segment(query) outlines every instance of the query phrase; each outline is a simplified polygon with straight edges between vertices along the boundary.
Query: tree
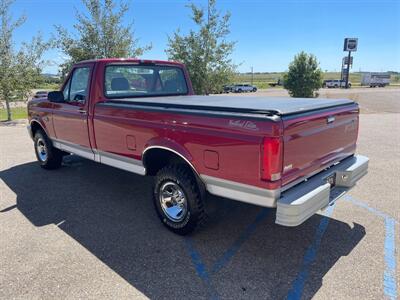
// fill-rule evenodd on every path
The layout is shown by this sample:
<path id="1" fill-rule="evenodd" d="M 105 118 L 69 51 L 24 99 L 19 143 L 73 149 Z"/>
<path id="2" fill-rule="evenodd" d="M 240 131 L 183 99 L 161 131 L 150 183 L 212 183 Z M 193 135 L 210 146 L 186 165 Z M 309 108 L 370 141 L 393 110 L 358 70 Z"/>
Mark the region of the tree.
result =
<path id="1" fill-rule="evenodd" d="M 293 61 L 290 63 L 288 72 L 284 76 L 284 88 L 288 90 L 290 95 L 293 97 L 314 97 L 314 92 L 322 87 L 322 72 L 315 56 L 304 52 L 300 52 L 299 54 L 295 56 Z"/>
<path id="2" fill-rule="evenodd" d="M 124 25 L 123 20 L 129 8 L 127 3 L 122 2 L 117 6 L 114 0 L 82 0 L 89 14 L 76 11 L 76 22 L 74 26 L 75 33 L 71 33 L 61 26 L 56 26 L 57 36 L 57 47 L 63 51 L 69 58 L 65 63 L 61 65 L 61 73 L 64 77 L 66 73 L 74 63 L 84 60 L 115 57 L 117 58 L 126 57 L 134 57 L 142 55 L 145 51 L 150 49 L 152 46 L 138 47 L 138 40 L 134 38 L 133 24 Z"/>
<path id="3" fill-rule="evenodd" d="M 194 89 L 197 94 L 207 94 L 221 91 L 222 85 L 229 82 L 235 73 L 236 66 L 230 57 L 234 49 L 235 43 L 227 41 L 227 37 L 230 32 L 230 13 L 228 12 L 222 16 L 216 8 L 216 0 L 209 0 L 207 13 L 203 7 L 199 7 L 192 3 L 188 6 L 191 10 L 192 14 L 191 18 L 195 24 L 198 30 L 190 30 L 187 35 L 182 35 L 179 29 L 171 36 L 168 37 L 168 47 L 166 51 L 169 59 L 179 61 L 185 63 L 188 69 Z"/>
<path id="4" fill-rule="evenodd" d="M 32 89 L 41 79 L 41 70 L 45 63 L 42 57 L 49 44 L 44 42 L 40 34 L 33 38 L 30 43 L 23 43 L 17 52 L 14 47 L 13 36 L 14 31 L 24 23 L 26 19 L 23 15 L 15 20 L 13 20 L 10 14 L 10 8 L 15 0 L 0 0 L 0 20 L 1 24 L 0 33 L 0 100 L 4 100 L 6 104 L 7 114 L 7 120 L 10 121 L 12 116 L 11 115 L 10 102 L 27 98 Z"/>

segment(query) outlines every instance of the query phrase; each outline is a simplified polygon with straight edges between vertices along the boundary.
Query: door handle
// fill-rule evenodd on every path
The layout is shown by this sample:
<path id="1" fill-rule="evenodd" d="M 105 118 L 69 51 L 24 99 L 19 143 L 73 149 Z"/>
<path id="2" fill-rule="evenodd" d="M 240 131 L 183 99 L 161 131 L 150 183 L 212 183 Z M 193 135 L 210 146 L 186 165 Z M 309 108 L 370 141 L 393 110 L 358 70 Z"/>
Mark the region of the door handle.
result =
<path id="1" fill-rule="evenodd" d="M 81 114 L 86 114 L 87 113 L 86 110 L 82 109 L 78 109 L 78 112 Z"/>

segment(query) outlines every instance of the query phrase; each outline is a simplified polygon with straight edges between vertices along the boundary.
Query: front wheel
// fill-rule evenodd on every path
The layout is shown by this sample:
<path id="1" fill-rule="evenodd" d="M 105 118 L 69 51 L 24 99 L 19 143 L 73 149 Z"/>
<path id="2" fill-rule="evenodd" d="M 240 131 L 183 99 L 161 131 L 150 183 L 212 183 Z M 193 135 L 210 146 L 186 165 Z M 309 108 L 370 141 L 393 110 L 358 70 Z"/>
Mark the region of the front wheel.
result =
<path id="1" fill-rule="evenodd" d="M 56 169 L 61 167 L 62 159 L 63 156 L 61 150 L 54 148 L 50 140 L 42 130 L 38 130 L 35 134 L 34 139 L 34 147 L 36 156 L 39 163 L 42 168 L 47 169 Z"/>
<path id="2" fill-rule="evenodd" d="M 158 172 L 155 182 L 153 200 L 158 215 L 163 224 L 170 230 L 180 235 L 185 235 L 190 233 L 205 222 L 205 214 L 203 197 L 193 174 L 187 166 L 183 165 L 168 165 Z"/>

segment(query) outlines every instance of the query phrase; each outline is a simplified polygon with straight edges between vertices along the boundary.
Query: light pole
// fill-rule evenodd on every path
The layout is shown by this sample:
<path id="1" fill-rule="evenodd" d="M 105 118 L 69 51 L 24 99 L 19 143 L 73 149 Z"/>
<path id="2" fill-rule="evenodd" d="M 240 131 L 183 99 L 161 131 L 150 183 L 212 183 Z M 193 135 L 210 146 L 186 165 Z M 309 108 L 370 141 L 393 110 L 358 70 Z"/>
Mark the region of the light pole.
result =
<path id="1" fill-rule="evenodd" d="M 352 51 L 348 51 L 348 58 L 347 71 L 346 82 L 345 86 L 347 90 L 349 87 L 349 82 L 350 68 L 351 52 Z"/>
<path id="2" fill-rule="evenodd" d="M 207 3 L 207 30 L 206 47 L 205 64 L 206 90 L 206 94 L 209 95 L 210 89 L 210 85 L 208 77 L 208 67 L 209 51 L 209 47 L 210 41 L 209 43 L 210 36 L 209 38 L 210 32 L 210 27 L 209 29 L 210 19 L 210 0 L 208 0 Z"/>

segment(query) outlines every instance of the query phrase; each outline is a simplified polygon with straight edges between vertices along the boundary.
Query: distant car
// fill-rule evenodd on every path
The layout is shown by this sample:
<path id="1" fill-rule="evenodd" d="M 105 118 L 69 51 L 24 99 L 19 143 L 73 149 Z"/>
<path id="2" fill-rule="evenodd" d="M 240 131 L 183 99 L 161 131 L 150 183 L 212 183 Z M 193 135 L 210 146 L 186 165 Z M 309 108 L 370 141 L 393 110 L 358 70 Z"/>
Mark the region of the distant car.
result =
<path id="1" fill-rule="evenodd" d="M 226 93 L 232 92 L 232 90 L 233 86 L 231 85 L 224 85 L 223 88 L 223 92 Z"/>
<path id="2" fill-rule="evenodd" d="M 346 84 L 345 80 L 324 80 L 323 85 L 324 88 L 334 88 L 345 87 L 346 85 Z M 351 82 L 348 83 L 349 87 L 351 87 Z"/>
<path id="3" fill-rule="evenodd" d="M 274 87 L 279 86 L 283 86 L 283 80 L 279 79 L 278 78 L 277 82 L 275 82 L 269 83 L 269 86 Z"/>
<path id="4" fill-rule="evenodd" d="M 232 92 L 238 93 L 247 92 L 255 92 L 257 91 L 257 87 L 249 84 L 236 84 L 232 86 Z"/>
<path id="5" fill-rule="evenodd" d="M 35 93 L 34 98 L 44 98 L 48 96 L 48 92 L 46 91 L 39 91 Z"/>

